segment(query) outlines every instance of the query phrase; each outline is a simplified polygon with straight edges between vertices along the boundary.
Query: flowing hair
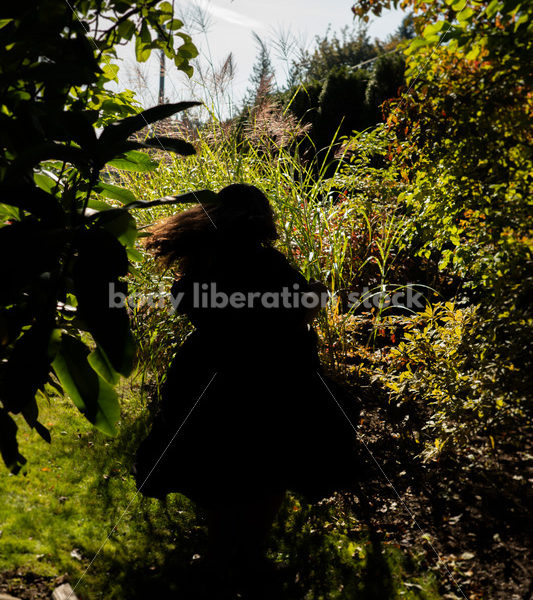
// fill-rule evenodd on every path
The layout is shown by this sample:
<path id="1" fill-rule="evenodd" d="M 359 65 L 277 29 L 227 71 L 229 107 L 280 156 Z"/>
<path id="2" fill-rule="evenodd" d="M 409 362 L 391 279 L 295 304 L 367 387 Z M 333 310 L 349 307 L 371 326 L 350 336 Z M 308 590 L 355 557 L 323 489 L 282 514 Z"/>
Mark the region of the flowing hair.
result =
<path id="1" fill-rule="evenodd" d="M 212 255 L 225 246 L 236 244 L 271 244 L 278 236 L 275 224 L 275 215 L 266 196 L 257 187 L 247 184 L 233 184 L 223 188 L 217 195 L 219 201 L 203 205 L 199 204 L 161 221 L 150 228 L 150 234 L 144 246 L 166 267 L 179 260 L 185 270 L 188 262 L 195 257 L 202 255 Z"/>

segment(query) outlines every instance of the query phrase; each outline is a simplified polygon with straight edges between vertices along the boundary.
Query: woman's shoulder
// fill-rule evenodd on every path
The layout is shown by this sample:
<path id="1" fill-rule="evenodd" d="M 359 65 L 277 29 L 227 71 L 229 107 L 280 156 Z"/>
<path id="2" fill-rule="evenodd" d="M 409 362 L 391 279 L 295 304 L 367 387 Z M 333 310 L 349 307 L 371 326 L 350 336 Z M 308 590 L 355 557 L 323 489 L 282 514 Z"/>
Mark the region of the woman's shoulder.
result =
<path id="1" fill-rule="evenodd" d="M 303 286 L 307 285 L 307 281 L 300 271 L 294 266 L 290 262 L 286 255 L 277 249 L 271 246 L 269 247 L 263 247 L 262 252 L 264 270 L 290 282 L 295 282 Z"/>

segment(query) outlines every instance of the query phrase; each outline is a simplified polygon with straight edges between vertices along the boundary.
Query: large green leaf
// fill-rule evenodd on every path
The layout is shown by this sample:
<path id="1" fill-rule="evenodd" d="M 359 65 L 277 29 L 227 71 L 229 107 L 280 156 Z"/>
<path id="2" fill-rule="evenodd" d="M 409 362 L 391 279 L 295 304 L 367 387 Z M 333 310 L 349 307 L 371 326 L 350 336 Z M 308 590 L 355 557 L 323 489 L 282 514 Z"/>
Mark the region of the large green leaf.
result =
<path id="1" fill-rule="evenodd" d="M 146 21 L 143 20 L 139 34 L 135 37 L 135 50 L 136 58 L 138 62 L 145 62 L 149 57 L 151 53 L 151 35 Z"/>
<path id="2" fill-rule="evenodd" d="M 122 155 L 107 162 L 107 164 L 121 170 L 140 172 L 152 171 L 158 168 L 159 163 L 151 159 L 151 157 L 144 153 L 136 150 L 130 150 Z"/>
<path id="3" fill-rule="evenodd" d="M 104 201 L 95 199 L 91 197 L 87 204 L 87 209 L 85 209 L 84 214 L 87 216 L 94 216 L 94 210 L 95 212 L 114 210 L 115 207 L 108 203 Z"/>
<path id="4" fill-rule="evenodd" d="M 177 204 L 194 203 L 207 204 L 219 202 L 219 198 L 217 193 L 207 189 L 203 189 L 182 194 L 168 196 L 150 201 L 146 201 L 138 200 L 128 205 L 128 209 L 141 208 L 147 208 L 167 204 Z"/>
<path id="5" fill-rule="evenodd" d="M 38 187 L 48 193 L 52 193 L 54 189 L 58 187 L 57 185 L 57 181 L 55 180 L 49 175 L 45 173 L 34 173 L 34 180 Z"/>
<path id="6" fill-rule="evenodd" d="M 133 193 L 129 190 L 120 187 L 115 185 L 102 182 L 99 182 L 95 187 L 95 191 L 99 194 L 105 197 L 120 201 L 124 204 L 128 204 L 135 201 L 136 199 Z"/>
<path id="7" fill-rule="evenodd" d="M 13 418 L 9 415 L 7 411 L 0 407 L 0 453 L 5 464 L 11 471 L 14 474 L 18 473 L 23 465 L 27 462 L 25 458 L 19 452 L 17 440 L 17 426 Z"/>
<path id="8" fill-rule="evenodd" d="M 88 357 L 88 362 L 99 375 L 112 385 L 118 384 L 119 378 L 119 374 L 114 369 L 105 353 L 98 345 L 95 350 L 90 353 Z"/>
<path id="9" fill-rule="evenodd" d="M 20 215 L 19 211 L 14 207 L 6 204 L 0 203 L 0 227 L 5 224 L 9 221 L 18 219 Z"/>
<path id="10" fill-rule="evenodd" d="M 57 160 L 72 164 L 79 168 L 86 168 L 89 164 L 91 160 L 91 156 L 81 149 L 64 144 L 53 142 L 46 142 L 29 146 L 28 149 L 21 153 L 12 164 L 6 176 L 10 179 L 16 178 L 21 171 L 31 168 L 44 161 Z"/>
<path id="11" fill-rule="evenodd" d="M 142 141 L 128 140 L 115 143 L 104 147 L 100 147 L 100 152 L 98 158 L 98 165 L 100 169 L 107 163 L 118 166 L 117 160 L 121 160 L 123 155 L 130 153 L 130 151 L 146 148 L 152 148 L 168 152 L 174 152 L 185 156 L 195 154 L 196 150 L 192 144 L 184 140 L 162 136 L 158 136 Z M 145 160 L 140 158 L 139 154 L 134 154 L 129 156 L 133 157 L 137 160 Z M 144 170 L 146 169 L 132 168 L 130 165 L 130 170 Z"/>
<path id="12" fill-rule="evenodd" d="M 65 391 L 82 414 L 102 432 L 109 435 L 116 435 L 116 425 L 120 417 L 120 408 L 117 395 L 112 386 L 93 369 L 88 361 L 90 351 L 82 341 L 68 334 L 63 334 L 60 350 L 53 363 L 54 370 Z"/>
<path id="13" fill-rule="evenodd" d="M 4 257 L 0 262 L 0 302 L 8 305 L 13 302 L 22 302 L 22 294 L 30 295 L 27 299 L 33 304 L 46 301 L 44 297 L 48 292 L 55 293 L 52 289 L 53 279 L 50 274 L 57 273 L 60 268 L 62 254 L 69 237 L 69 232 L 64 228 L 48 226 L 44 223 L 29 219 L 0 228 L 0 256 Z"/>
<path id="14" fill-rule="evenodd" d="M 193 155 L 197 152 L 192 144 L 181 139 L 162 136 L 159 136 L 151 138 L 139 143 L 141 147 L 152 148 L 167 151 L 174 152 L 185 156 L 189 155 Z"/>
<path id="15" fill-rule="evenodd" d="M 201 102 L 189 101 L 176 103 L 159 105 L 141 112 L 137 115 L 109 125 L 105 127 L 99 139 L 99 145 L 103 148 L 117 142 L 124 141 L 134 133 L 155 122 L 170 117 L 176 113 L 192 107 L 201 105 Z"/>
<path id="16" fill-rule="evenodd" d="M 18 207 L 35 215 L 56 222 L 63 219 L 64 213 L 59 201 L 56 197 L 37 186 L 20 184 L 20 182 L 14 182 L 11 184 L 2 184 L 0 187 L 0 203 Z"/>
<path id="17" fill-rule="evenodd" d="M 26 422 L 31 428 L 35 429 L 42 439 L 44 439 L 47 443 L 51 443 L 51 438 L 50 431 L 43 425 L 38 420 L 39 412 L 37 403 L 35 397 L 22 409 L 22 414 Z"/>
<path id="18" fill-rule="evenodd" d="M 129 248 L 133 247 L 138 236 L 137 224 L 133 216 L 124 208 L 113 208 L 93 217 L 94 222 L 110 233 L 126 247 Z"/>
<path id="19" fill-rule="evenodd" d="M 128 259 L 125 247 L 119 242 L 115 234 L 120 235 L 120 231 L 113 233 L 97 225 L 81 234 L 77 244 L 78 254 L 72 273 L 73 290 L 78 302 L 78 315 L 96 342 L 104 352 L 114 370 L 125 376 L 129 375 L 133 367 L 133 360 L 135 348 L 132 334 L 130 330 L 127 310 L 122 300 L 127 293 L 127 284 L 119 280 L 128 273 Z M 110 227 L 122 227 L 123 217 L 127 226 L 133 219 L 126 211 L 113 209 L 99 214 L 97 219 L 108 220 L 106 225 Z"/>
<path id="20" fill-rule="evenodd" d="M 98 117 L 98 111 L 63 110 L 57 111 L 50 110 L 49 106 L 45 107 L 39 107 L 41 114 L 37 116 L 39 124 L 48 138 L 57 141 L 63 141 L 69 143 L 73 141 L 91 154 L 97 142 L 95 130 L 93 126 Z"/>
<path id="21" fill-rule="evenodd" d="M 49 345 L 51 336 L 54 329 L 54 320 L 48 316 L 43 316 L 16 341 L 8 362 L 0 363 L 0 397 L 5 408 L 14 413 L 20 413 L 26 410 L 29 411 L 34 402 L 35 396 L 38 390 L 43 388 L 48 376 L 52 357 L 49 353 Z"/>

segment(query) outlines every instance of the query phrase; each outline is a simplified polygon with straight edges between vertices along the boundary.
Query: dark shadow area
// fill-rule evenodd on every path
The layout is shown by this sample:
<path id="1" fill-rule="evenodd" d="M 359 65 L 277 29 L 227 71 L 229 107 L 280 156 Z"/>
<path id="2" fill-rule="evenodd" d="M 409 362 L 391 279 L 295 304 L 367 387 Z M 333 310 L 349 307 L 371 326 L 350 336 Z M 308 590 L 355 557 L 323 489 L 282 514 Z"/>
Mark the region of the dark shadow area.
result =
<path id="1" fill-rule="evenodd" d="M 533 500 L 530 482 L 533 472 L 531 444 L 524 443 L 524 451 L 517 453 L 515 447 L 504 443 L 492 452 L 487 452 L 481 440 L 473 440 L 471 446 L 462 452 L 450 450 L 437 461 L 425 463 L 416 458 L 420 448 L 408 431 L 421 430 L 424 422 L 424 407 L 414 405 L 392 406 L 383 397 L 365 397 L 360 434 L 365 446 L 361 455 L 365 468 L 361 470 L 360 489 L 355 499 L 374 543 L 376 535 L 404 549 L 422 548 L 427 568 L 437 568 L 441 594 L 462 594 L 457 585 L 468 598 L 472 595 L 494 599 L 531 598 L 533 549 L 529 533 L 533 526 L 531 511 Z M 370 551 L 369 562 L 376 561 L 381 574 L 379 554 Z M 518 431 L 515 435 L 527 441 L 527 433 Z M 380 595 L 367 597 L 386 597 L 386 588 Z M 437 554 L 443 559 L 439 569 Z M 372 547 L 379 549 L 379 542 Z"/>

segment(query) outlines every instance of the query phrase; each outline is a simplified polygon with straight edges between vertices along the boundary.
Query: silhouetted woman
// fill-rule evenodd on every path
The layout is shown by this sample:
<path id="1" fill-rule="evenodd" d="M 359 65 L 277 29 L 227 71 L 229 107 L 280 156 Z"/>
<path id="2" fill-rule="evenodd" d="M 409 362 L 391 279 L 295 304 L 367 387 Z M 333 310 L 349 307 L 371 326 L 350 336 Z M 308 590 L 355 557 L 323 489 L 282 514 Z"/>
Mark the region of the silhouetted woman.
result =
<path id="1" fill-rule="evenodd" d="M 319 296 L 325 289 L 321 283 L 309 283 L 272 244 L 277 237 L 273 212 L 265 195 L 253 185 L 233 184 L 220 191 L 214 204 L 199 205 L 171 217 L 152 228 L 146 247 L 167 266 L 177 263 L 180 274 L 171 291 L 178 311 L 187 315 L 195 328 L 179 349 L 169 369 L 162 395 L 161 409 L 149 436 L 137 453 L 137 482 L 143 494 L 160 498 L 173 491 L 184 494 L 208 511 L 209 543 L 208 559 L 222 571 L 245 565 L 251 572 L 260 565 L 266 537 L 287 490 L 293 490 L 314 502 L 355 479 L 350 463 L 354 433 L 335 401 L 347 403 L 343 391 L 321 372 L 311 321 L 320 309 Z"/>

